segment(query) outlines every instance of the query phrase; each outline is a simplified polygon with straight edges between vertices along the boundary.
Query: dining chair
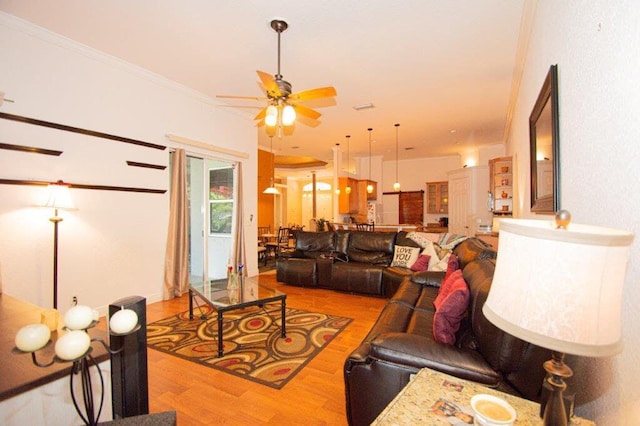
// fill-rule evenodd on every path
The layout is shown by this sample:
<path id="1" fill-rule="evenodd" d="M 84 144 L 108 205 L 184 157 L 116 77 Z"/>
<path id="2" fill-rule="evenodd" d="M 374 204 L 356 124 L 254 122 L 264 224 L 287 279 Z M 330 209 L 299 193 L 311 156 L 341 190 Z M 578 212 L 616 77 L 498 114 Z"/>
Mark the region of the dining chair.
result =
<path id="1" fill-rule="evenodd" d="M 278 258 L 283 250 L 291 249 L 290 243 L 291 233 L 291 228 L 279 227 L 277 235 L 275 241 L 266 243 L 266 247 L 269 254 L 273 253 L 274 257 Z"/>
<path id="2" fill-rule="evenodd" d="M 373 223 L 356 223 L 356 229 L 359 231 L 366 231 L 373 232 L 375 229 L 375 224 Z"/>

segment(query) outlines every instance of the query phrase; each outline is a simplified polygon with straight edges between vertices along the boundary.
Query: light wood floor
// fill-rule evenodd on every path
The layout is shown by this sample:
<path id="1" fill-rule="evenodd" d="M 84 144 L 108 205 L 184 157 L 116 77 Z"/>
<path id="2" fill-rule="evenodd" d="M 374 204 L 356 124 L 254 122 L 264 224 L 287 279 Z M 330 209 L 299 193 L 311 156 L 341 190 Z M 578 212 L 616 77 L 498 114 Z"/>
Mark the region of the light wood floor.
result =
<path id="1" fill-rule="evenodd" d="M 286 293 L 289 307 L 349 317 L 355 320 L 279 391 L 250 381 L 149 349 L 148 358 L 150 412 L 154 413 L 168 410 L 177 410 L 179 425 L 248 425 L 265 424 L 346 425 L 343 371 L 343 363 L 352 350 L 358 346 L 377 318 L 387 299 L 347 294 L 327 290 L 302 288 L 276 283 L 275 274 L 262 274 L 259 280 Z M 188 294 L 180 298 L 147 305 L 147 321 L 152 322 L 188 309 Z"/>

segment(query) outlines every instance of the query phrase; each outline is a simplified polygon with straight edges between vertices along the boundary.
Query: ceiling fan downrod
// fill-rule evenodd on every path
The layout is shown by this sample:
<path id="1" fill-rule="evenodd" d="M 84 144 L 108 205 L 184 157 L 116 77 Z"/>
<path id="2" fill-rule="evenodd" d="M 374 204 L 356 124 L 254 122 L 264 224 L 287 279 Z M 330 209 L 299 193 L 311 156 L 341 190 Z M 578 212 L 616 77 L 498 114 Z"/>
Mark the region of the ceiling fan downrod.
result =
<path id="1" fill-rule="evenodd" d="M 292 89 L 291 84 L 284 80 L 281 74 L 281 33 L 285 31 L 288 27 L 288 25 L 285 21 L 279 20 L 272 20 L 270 25 L 274 31 L 278 34 L 277 55 L 277 73 L 275 76 L 276 83 L 278 86 L 281 92 L 287 96 L 290 94 Z"/>

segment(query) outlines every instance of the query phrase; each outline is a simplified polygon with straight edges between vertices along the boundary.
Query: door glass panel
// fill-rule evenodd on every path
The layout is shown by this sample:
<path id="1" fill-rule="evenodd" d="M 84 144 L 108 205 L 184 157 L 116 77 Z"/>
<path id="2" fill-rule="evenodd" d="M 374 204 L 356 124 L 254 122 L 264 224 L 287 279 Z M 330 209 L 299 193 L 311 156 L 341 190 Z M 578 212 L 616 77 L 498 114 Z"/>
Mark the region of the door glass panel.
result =
<path id="1" fill-rule="evenodd" d="M 232 250 L 232 238 L 234 226 L 235 210 L 235 168 L 232 163 L 224 161 L 208 159 L 206 163 L 207 167 L 208 189 L 206 196 L 209 210 L 209 228 L 207 246 L 208 244 L 208 276 L 210 280 L 226 279 L 228 265 L 233 263 L 231 254 Z"/>
<path id="2" fill-rule="evenodd" d="M 202 194 L 204 193 L 204 159 L 188 156 L 186 157 L 187 174 L 188 214 L 189 218 L 189 277 L 190 283 L 204 283 L 206 274 L 204 258 L 206 250 L 205 243 L 205 214 L 206 208 Z"/>

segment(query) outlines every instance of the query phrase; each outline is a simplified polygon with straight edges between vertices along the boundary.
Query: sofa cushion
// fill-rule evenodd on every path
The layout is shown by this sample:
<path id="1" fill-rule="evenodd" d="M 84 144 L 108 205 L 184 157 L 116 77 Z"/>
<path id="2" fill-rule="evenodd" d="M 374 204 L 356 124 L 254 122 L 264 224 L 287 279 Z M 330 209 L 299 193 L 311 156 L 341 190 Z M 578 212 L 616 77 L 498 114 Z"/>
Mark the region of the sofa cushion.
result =
<path id="1" fill-rule="evenodd" d="M 317 257 L 315 253 L 330 252 L 334 249 L 334 232 L 316 232 L 298 231 L 296 237 L 296 243 L 295 248 L 297 252 L 299 251 L 304 252 L 304 256 L 312 258 Z"/>
<path id="2" fill-rule="evenodd" d="M 347 254 L 349 261 L 362 262 L 377 265 L 389 266 L 393 257 L 395 237 L 395 233 L 356 231 L 350 233 Z"/>
<path id="3" fill-rule="evenodd" d="M 425 254 L 420 254 L 418 258 L 414 264 L 410 267 L 411 270 L 415 272 L 427 271 L 429 266 L 430 256 Z"/>
<path id="4" fill-rule="evenodd" d="M 392 267 L 398 267 L 411 268 L 418 258 L 420 254 L 420 248 L 414 247 L 400 246 L 396 245 L 394 248 L 394 255 L 393 260 L 391 264 Z"/>
<path id="5" fill-rule="evenodd" d="M 450 344 L 454 344 L 456 339 L 455 335 L 459 328 L 462 320 L 468 307 L 470 294 L 467 286 L 463 278 L 461 270 L 455 270 L 443 283 L 434 302 L 436 309 L 433 320 L 433 332 L 435 340 L 442 343 Z"/>

